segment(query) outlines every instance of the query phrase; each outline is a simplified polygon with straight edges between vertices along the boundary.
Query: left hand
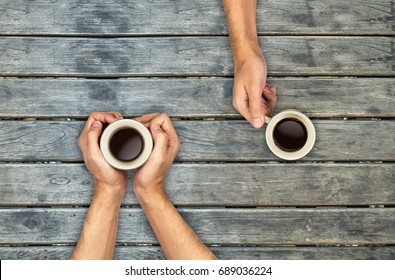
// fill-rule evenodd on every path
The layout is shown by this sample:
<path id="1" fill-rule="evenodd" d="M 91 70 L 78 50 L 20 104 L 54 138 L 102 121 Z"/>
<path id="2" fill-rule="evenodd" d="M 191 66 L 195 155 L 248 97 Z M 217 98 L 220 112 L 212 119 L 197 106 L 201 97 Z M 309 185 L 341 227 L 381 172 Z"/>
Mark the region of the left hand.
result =
<path id="1" fill-rule="evenodd" d="M 123 198 L 127 185 L 127 175 L 125 171 L 118 170 L 110 166 L 104 158 L 99 147 L 99 139 L 103 129 L 103 124 L 110 124 L 121 118 L 122 120 L 122 115 L 117 112 L 111 112 L 107 113 L 101 112 L 95 112 L 90 115 L 87 121 L 78 141 L 78 144 L 82 152 L 85 164 L 90 172 L 93 176 L 95 185 L 95 195 L 105 194 L 106 195 L 114 195 L 118 198 Z"/>

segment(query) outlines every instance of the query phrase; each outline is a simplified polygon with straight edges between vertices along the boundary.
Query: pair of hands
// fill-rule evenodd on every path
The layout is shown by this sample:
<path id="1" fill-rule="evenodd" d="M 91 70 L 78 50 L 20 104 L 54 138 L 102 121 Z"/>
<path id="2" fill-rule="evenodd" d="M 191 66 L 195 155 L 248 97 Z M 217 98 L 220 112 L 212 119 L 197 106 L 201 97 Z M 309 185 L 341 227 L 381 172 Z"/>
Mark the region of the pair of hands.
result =
<path id="1" fill-rule="evenodd" d="M 154 143 L 154 147 L 147 163 L 135 171 L 133 184 L 135 195 L 165 195 L 164 184 L 165 178 L 180 148 L 180 142 L 175 130 L 167 114 L 154 113 L 136 118 L 134 119 L 144 124 L 150 130 Z M 88 169 L 93 176 L 95 186 L 94 195 L 102 195 L 111 196 L 121 201 L 127 189 L 127 172 L 118 170 L 110 166 L 104 158 L 99 147 L 99 139 L 103 129 L 103 124 L 110 124 L 124 117 L 118 112 L 95 112 L 90 115 L 80 136 L 78 143 L 83 155 L 84 161 Z"/>
<path id="2" fill-rule="evenodd" d="M 266 83 L 267 69 L 265 60 L 258 46 L 256 49 L 249 49 L 242 54 L 234 57 L 234 72 L 233 105 L 256 129 L 264 126 L 264 116 L 270 116 L 272 111 L 276 104 L 276 88 L 272 85 Z M 139 168 L 135 173 L 133 186 L 136 194 L 153 193 L 164 194 L 164 180 L 180 147 L 180 142 L 169 117 L 165 114 L 154 113 L 134 119 L 144 124 L 150 129 L 154 142 L 154 148 L 150 157 L 146 164 Z M 123 118 L 119 112 L 94 112 L 90 116 L 81 134 L 78 143 L 83 155 L 87 167 L 94 177 L 95 193 L 104 193 L 117 195 L 121 200 L 126 192 L 127 184 L 127 175 L 125 171 L 116 170 L 107 163 L 102 155 L 98 144 L 103 128 L 103 124 L 110 124 L 119 119 Z"/>

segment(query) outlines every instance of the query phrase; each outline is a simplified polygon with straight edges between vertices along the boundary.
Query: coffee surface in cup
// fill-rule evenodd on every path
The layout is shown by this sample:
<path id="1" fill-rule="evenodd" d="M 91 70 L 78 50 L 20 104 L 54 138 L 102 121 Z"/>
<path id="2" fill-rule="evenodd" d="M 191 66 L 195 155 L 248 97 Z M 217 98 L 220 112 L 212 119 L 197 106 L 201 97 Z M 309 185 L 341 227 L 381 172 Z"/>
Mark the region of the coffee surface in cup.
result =
<path id="1" fill-rule="evenodd" d="M 109 145 L 110 151 L 113 155 L 113 156 L 122 161 L 129 161 L 133 160 L 139 156 L 143 149 L 143 141 L 141 135 L 134 129 L 126 128 L 128 129 L 123 129 L 116 131 L 110 140 Z"/>
<path id="2" fill-rule="evenodd" d="M 273 138 L 276 145 L 281 149 L 288 152 L 294 152 L 300 150 L 305 144 L 307 140 L 307 130 L 303 123 L 297 119 L 291 118 L 287 118 L 278 122 L 275 127 L 273 131 Z"/>

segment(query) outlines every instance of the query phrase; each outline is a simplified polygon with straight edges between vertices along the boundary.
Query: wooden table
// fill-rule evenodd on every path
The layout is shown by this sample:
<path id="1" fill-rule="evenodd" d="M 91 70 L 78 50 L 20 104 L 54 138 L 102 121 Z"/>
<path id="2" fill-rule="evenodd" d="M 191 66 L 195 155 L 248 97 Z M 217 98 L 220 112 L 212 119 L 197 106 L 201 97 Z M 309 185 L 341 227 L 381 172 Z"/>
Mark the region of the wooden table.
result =
<path id="1" fill-rule="evenodd" d="M 0 259 L 64 259 L 69 257 L 78 239 L 92 193 L 92 180 L 83 163 L 77 140 L 86 119 L 92 111 L 118 110 L 130 118 L 155 111 L 166 112 L 172 117 L 183 146 L 167 179 L 168 194 L 181 213 L 201 238 L 222 259 L 395 259 L 395 89 L 395 5 L 393 0 L 320 0 L 258 1 L 258 28 L 261 46 L 267 59 L 270 82 L 278 86 L 278 102 L 275 113 L 290 107 L 306 113 L 316 126 L 317 142 L 311 154 L 296 162 L 284 162 L 270 152 L 265 142 L 264 129 L 254 130 L 231 106 L 233 66 L 223 9 L 220 0 L 95 1 L 91 0 L 2 0 L 0 11 Z M 163 254 L 130 187 L 122 205 L 115 259 L 162 259 Z"/>

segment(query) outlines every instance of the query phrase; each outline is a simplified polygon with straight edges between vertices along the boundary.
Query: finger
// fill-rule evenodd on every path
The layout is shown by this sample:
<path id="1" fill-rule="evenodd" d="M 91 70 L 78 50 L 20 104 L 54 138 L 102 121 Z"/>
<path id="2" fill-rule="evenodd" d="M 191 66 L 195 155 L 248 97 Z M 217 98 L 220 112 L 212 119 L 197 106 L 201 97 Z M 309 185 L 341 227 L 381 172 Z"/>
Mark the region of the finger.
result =
<path id="1" fill-rule="evenodd" d="M 95 112 L 91 114 L 92 123 L 94 121 L 99 121 L 103 123 L 107 123 L 110 124 L 114 122 L 119 119 L 114 114 L 118 112 Z"/>
<path id="2" fill-rule="evenodd" d="M 266 84 L 264 90 L 264 95 L 265 99 L 270 100 L 276 99 L 276 86 L 271 84 Z"/>
<path id="3" fill-rule="evenodd" d="M 164 158 L 166 157 L 167 149 L 167 145 L 168 139 L 166 134 L 161 128 L 159 124 L 154 123 L 150 126 L 150 130 L 154 141 L 154 147 L 151 156 L 154 158 Z"/>
<path id="4" fill-rule="evenodd" d="M 116 114 L 118 112 L 92 112 L 85 125 L 81 134 L 82 137 L 85 138 L 85 136 L 91 127 L 93 122 L 95 121 L 99 121 L 102 123 L 106 123 L 110 124 L 114 122 L 118 119 L 116 116 L 121 116 L 120 113 Z"/>
<path id="5" fill-rule="evenodd" d="M 256 128 L 259 128 L 263 126 L 264 122 L 264 115 L 262 103 L 262 90 L 258 87 L 252 87 L 248 93 L 249 101 L 249 109 L 252 121 L 251 120 L 251 124 Z"/>
<path id="6" fill-rule="evenodd" d="M 119 112 L 108 112 L 110 113 L 118 120 L 124 119 L 123 118 L 123 117 L 121 113 Z"/>
<path id="7" fill-rule="evenodd" d="M 172 130 L 175 132 L 175 130 L 168 115 L 165 113 L 160 113 L 162 114 L 158 114 L 155 118 L 154 117 L 151 121 L 152 124 L 158 124 L 161 126 L 162 130 L 168 133 Z"/>
<path id="8" fill-rule="evenodd" d="M 163 113 L 151 120 L 152 125 L 153 124 L 159 124 L 162 130 L 167 134 L 168 140 L 168 145 L 172 150 L 176 150 L 178 151 L 180 145 L 178 137 L 175 129 L 169 117 L 166 113 Z"/>
<path id="9" fill-rule="evenodd" d="M 232 104 L 237 111 L 249 122 L 250 122 L 251 124 L 252 120 L 249 109 L 249 102 L 248 98 L 247 93 L 244 87 L 234 87 L 232 100 Z"/>
<path id="10" fill-rule="evenodd" d="M 100 121 L 94 121 L 88 131 L 86 139 L 86 144 L 87 150 L 89 157 L 93 158 L 102 157 L 102 156 L 99 145 L 99 139 L 102 131 L 103 125 Z"/>
<path id="11" fill-rule="evenodd" d="M 153 113 L 145 115 L 135 118 L 133 119 L 140 122 L 144 124 L 145 123 L 150 123 L 152 119 L 153 119 L 159 115 L 160 115 L 160 113 L 157 112 Z"/>
<path id="12" fill-rule="evenodd" d="M 270 116 L 276 104 L 277 99 L 276 92 L 276 87 L 273 85 L 267 85 L 264 90 L 264 97 L 265 101 L 264 103 L 265 111 L 265 115 Z"/>

